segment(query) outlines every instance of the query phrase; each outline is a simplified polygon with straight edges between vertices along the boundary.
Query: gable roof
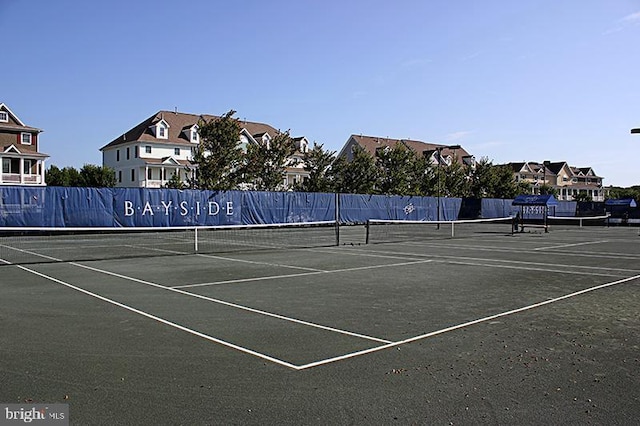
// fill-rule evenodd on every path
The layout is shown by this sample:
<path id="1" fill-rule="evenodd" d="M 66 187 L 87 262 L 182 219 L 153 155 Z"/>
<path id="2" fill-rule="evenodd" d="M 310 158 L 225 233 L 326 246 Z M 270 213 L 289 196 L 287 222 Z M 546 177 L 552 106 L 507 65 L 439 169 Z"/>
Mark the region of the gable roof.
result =
<path id="1" fill-rule="evenodd" d="M 39 133 L 43 131 L 37 128 L 25 125 L 9 108 L 6 104 L 0 102 L 0 111 L 5 111 L 9 116 L 9 122 L 5 123 L 0 121 L 0 128 L 6 130 L 23 131 L 33 133 Z"/>
<path id="2" fill-rule="evenodd" d="M 101 151 L 112 147 L 134 142 L 144 142 L 175 145 L 179 144 L 192 146 L 193 144 L 183 131 L 186 128 L 190 128 L 197 124 L 201 120 L 208 121 L 216 119 L 221 117 L 210 115 L 201 115 L 177 112 L 178 111 L 159 111 L 123 134 L 116 138 L 100 149 Z M 239 120 L 240 126 L 252 135 L 264 133 L 269 133 L 272 137 L 278 131 L 270 125 L 260 123 L 250 122 Z M 163 120 L 168 124 L 168 136 L 166 139 L 156 138 L 150 128 Z"/>
<path id="3" fill-rule="evenodd" d="M 385 138 L 372 136 L 356 135 L 351 135 L 348 141 L 339 153 L 339 156 L 347 155 L 346 150 L 352 141 L 356 143 L 371 155 L 375 155 L 376 150 L 380 148 L 387 147 L 392 148 L 398 144 L 402 144 L 418 154 L 422 154 L 424 152 L 428 155 L 433 155 L 434 152 L 441 148 L 442 156 L 454 155 L 454 150 L 457 159 L 460 159 L 472 156 L 463 148 L 452 150 L 445 145 L 423 142 L 418 140 Z"/>

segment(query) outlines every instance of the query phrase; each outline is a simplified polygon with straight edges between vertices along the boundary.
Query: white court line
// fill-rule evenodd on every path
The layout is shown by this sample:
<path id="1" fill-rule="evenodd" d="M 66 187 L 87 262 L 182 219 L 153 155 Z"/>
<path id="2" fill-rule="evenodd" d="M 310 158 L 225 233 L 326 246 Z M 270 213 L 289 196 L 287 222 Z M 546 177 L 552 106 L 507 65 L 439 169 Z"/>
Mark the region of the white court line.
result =
<path id="1" fill-rule="evenodd" d="M 428 333 L 377 347 L 354 352 L 340 356 L 326 359 L 295 367 L 296 370 L 302 370 L 311 368 L 379 351 L 421 340 L 441 334 L 460 329 L 499 318 L 515 314 L 567 299 L 590 292 L 604 288 L 624 283 L 638 279 L 640 275 L 635 276 L 596 286 L 530 305 L 467 322 Z"/>
<path id="2" fill-rule="evenodd" d="M 309 271 L 320 272 L 327 272 L 321 269 L 290 265 L 275 263 L 254 261 L 239 259 L 223 256 L 208 254 L 195 253 L 197 256 L 215 259 L 225 260 L 229 261 L 252 264 L 272 266 L 292 269 L 296 269 Z"/>
<path id="3" fill-rule="evenodd" d="M 609 277 L 615 277 L 620 275 L 598 273 L 596 272 L 584 272 L 573 270 L 566 270 L 569 268 L 591 270 L 597 270 L 614 271 L 632 273 L 637 273 L 639 269 L 627 269 L 561 264 L 539 263 L 535 262 L 478 258 L 458 256 L 448 256 L 444 255 L 408 253 L 388 252 L 376 250 L 377 257 L 384 257 L 384 253 L 391 253 L 395 255 L 402 254 L 406 257 L 423 258 L 427 257 L 432 258 L 434 262 L 467 264 L 486 267 L 497 267 L 526 270 L 533 270 L 547 272 L 555 272 L 565 274 L 588 275 L 597 275 Z M 354 256 L 370 256 L 372 251 L 360 249 L 350 249 L 342 253 Z M 528 265 L 539 265 L 544 268 L 534 268 L 527 266 L 517 266 L 501 265 L 498 263 L 506 263 Z M 547 267 L 556 267 L 560 269 L 551 269 Z M 464 263 L 471 261 L 475 263 Z"/>
<path id="4" fill-rule="evenodd" d="M 528 253 L 534 250 L 534 248 L 501 248 L 480 246 L 466 245 L 440 244 L 427 242 L 418 242 L 414 243 L 396 243 L 399 245 L 403 245 L 411 247 L 421 246 L 453 249 L 470 250 L 494 252 L 523 253 Z M 631 260 L 636 260 L 640 259 L 640 255 L 629 254 L 623 255 L 619 253 L 604 252 L 584 253 L 585 252 L 557 251 L 549 250 L 548 253 L 542 253 L 545 254 L 560 254 L 564 256 L 575 257 L 598 258 L 624 259 Z"/>
<path id="5" fill-rule="evenodd" d="M 561 248 L 578 246 L 594 244 L 606 243 L 610 241 L 607 240 L 601 240 L 597 241 L 593 241 L 577 243 L 570 244 L 556 245 L 557 246 L 542 247 L 534 248 L 533 250 L 537 251 L 542 250 L 553 250 Z"/>
<path id="6" fill-rule="evenodd" d="M 416 259 L 416 260 L 408 262 L 390 264 L 374 265 L 358 267 L 330 270 L 319 270 L 305 273 L 289 274 L 238 279 L 203 283 L 188 284 L 169 287 L 176 289 L 202 287 L 237 283 L 261 281 L 276 279 L 291 278 L 306 276 L 347 272 L 373 269 L 403 266 L 426 263 L 434 261 L 430 259 Z"/>
<path id="7" fill-rule="evenodd" d="M 194 330 L 156 316 L 108 298 L 99 295 L 47 275 L 25 267 L 21 265 L 14 265 L 25 271 L 62 285 L 90 296 L 153 320 L 207 340 L 239 351 L 295 370 L 297 366 L 288 362 L 234 344 Z"/>
<path id="8" fill-rule="evenodd" d="M 112 276 L 150 286 L 200 299 L 219 304 L 250 312 L 279 319 L 282 320 L 320 329 L 363 339 L 384 343 L 388 343 L 388 340 L 378 338 L 322 325 L 301 320 L 269 312 L 256 309 L 193 293 L 147 281 L 89 266 L 74 262 L 69 262 L 67 264 Z M 61 260 L 46 256 L 42 256 L 48 259 L 60 261 Z M 18 249 L 14 249 L 19 251 L 34 254 L 28 251 Z M 20 268 L 31 271 L 30 269 L 22 267 Z M 309 274 L 316 274 L 320 272 L 308 273 Z M 428 262 L 423 260 L 421 263 Z M 40 274 L 34 271 L 32 273 Z"/>
<path id="9" fill-rule="evenodd" d="M 359 338 L 384 343 L 390 342 L 387 340 L 339 329 L 318 324 L 281 315 L 248 307 L 219 299 L 209 297 L 198 294 L 185 291 L 177 288 L 164 286 L 159 284 L 101 269 L 73 262 L 68 264 L 96 272 L 135 282 L 146 285 L 165 290 L 226 306 L 286 321 L 324 330 Z"/>

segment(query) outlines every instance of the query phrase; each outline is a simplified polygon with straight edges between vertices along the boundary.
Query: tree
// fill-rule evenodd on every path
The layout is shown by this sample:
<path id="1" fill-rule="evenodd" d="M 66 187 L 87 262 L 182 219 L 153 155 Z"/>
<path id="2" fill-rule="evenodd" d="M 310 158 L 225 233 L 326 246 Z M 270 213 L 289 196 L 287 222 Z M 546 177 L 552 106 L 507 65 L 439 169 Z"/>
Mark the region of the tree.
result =
<path id="1" fill-rule="evenodd" d="M 49 186 L 80 187 L 114 187 L 116 184 L 115 171 L 110 167 L 85 164 L 79 171 L 73 167 L 65 167 L 61 170 L 53 164 L 46 172 L 45 180 Z"/>
<path id="2" fill-rule="evenodd" d="M 626 188 L 618 187 L 613 187 L 609 188 L 609 193 L 608 198 L 615 199 L 628 199 L 633 198 L 636 202 L 640 202 L 640 186 L 634 186 Z"/>
<path id="3" fill-rule="evenodd" d="M 292 155 L 296 152 L 296 148 L 294 140 L 290 136 L 289 131 L 284 132 L 277 132 L 273 138 L 267 144 L 260 142 L 257 144 L 251 144 L 247 147 L 246 160 L 246 168 L 245 179 L 257 190 L 273 191 L 286 188 L 283 180 L 286 168 L 295 165 Z"/>
<path id="4" fill-rule="evenodd" d="M 483 157 L 476 163 L 474 168 L 471 170 L 469 182 L 469 188 L 470 196 L 476 198 L 481 198 L 485 197 L 490 198 L 494 198 L 494 189 L 498 184 L 497 180 L 498 178 L 495 167 L 487 157 Z"/>
<path id="5" fill-rule="evenodd" d="M 580 202 L 592 202 L 593 200 L 591 196 L 585 191 L 581 191 L 574 195 L 573 197 L 573 201 Z"/>
<path id="6" fill-rule="evenodd" d="M 334 162 L 332 168 L 332 173 L 334 177 L 335 186 L 334 189 L 339 192 L 369 194 L 374 193 L 378 180 L 379 170 L 376 165 L 373 157 L 361 147 L 355 146 L 353 150 L 353 158 L 349 163 L 345 157 L 338 157 Z"/>
<path id="7" fill-rule="evenodd" d="M 244 156 L 242 148 L 239 143 L 241 126 L 238 120 L 232 117 L 236 111 L 230 110 L 224 116 L 207 121 L 201 119 L 199 126 L 200 142 L 194 153 L 193 160 L 197 167 L 197 178 L 193 185 L 201 189 L 224 190 L 236 189 L 243 179 L 244 163 Z"/>
<path id="8" fill-rule="evenodd" d="M 439 167 L 436 172 L 439 186 L 440 188 L 439 195 L 447 197 L 465 197 L 469 195 L 469 185 L 467 168 L 453 160 L 451 164 L 443 167 Z"/>
<path id="9" fill-rule="evenodd" d="M 398 143 L 393 148 L 387 147 L 376 150 L 376 164 L 379 169 L 378 183 L 377 188 L 379 192 L 384 194 L 407 195 L 415 195 L 418 193 L 419 181 L 418 171 L 416 167 L 417 159 L 415 152 L 406 147 L 404 144 Z"/>
<path id="10" fill-rule="evenodd" d="M 516 182 L 511 167 L 506 165 L 493 166 L 496 179 L 491 196 L 489 197 L 507 199 L 514 198 L 518 195 L 525 193 L 529 193 L 531 187 L 529 183 L 524 181 Z"/>
<path id="11" fill-rule="evenodd" d="M 334 190 L 334 182 L 332 170 L 332 165 L 336 158 L 335 151 L 325 151 L 322 144 L 314 144 L 313 148 L 303 154 L 303 169 L 310 174 L 307 179 L 297 185 L 295 189 L 308 192 L 330 192 Z"/>
<path id="12" fill-rule="evenodd" d="M 552 195 L 557 198 L 558 193 L 558 189 L 546 184 L 541 185 L 539 190 L 541 195 Z"/>
<path id="13" fill-rule="evenodd" d="M 54 165 L 51 165 L 45 174 L 45 180 L 48 186 L 62 186 L 66 187 L 75 186 L 79 186 L 80 178 L 79 172 L 75 168 L 71 167 L 65 167 L 61 169 Z"/>
<path id="14" fill-rule="evenodd" d="M 89 164 L 85 164 L 80 170 L 80 186 L 91 187 L 115 187 L 116 183 L 115 170 L 106 166 L 100 166 Z"/>
<path id="15" fill-rule="evenodd" d="M 486 157 L 482 157 L 471 171 L 470 176 L 470 196 L 477 198 L 513 198 L 523 192 L 528 192 L 530 188 L 519 187 L 518 183 L 515 181 L 512 169 L 507 165 L 495 165 Z"/>
<path id="16" fill-rule="evenodd" d="M 164 187 L 166 188 L 175 189 L 187 189 L 188 185 L 184 183 L 179 174 L 180 173 L 175 173 L 171 175 L 171 177 L 166 183 Z"/>

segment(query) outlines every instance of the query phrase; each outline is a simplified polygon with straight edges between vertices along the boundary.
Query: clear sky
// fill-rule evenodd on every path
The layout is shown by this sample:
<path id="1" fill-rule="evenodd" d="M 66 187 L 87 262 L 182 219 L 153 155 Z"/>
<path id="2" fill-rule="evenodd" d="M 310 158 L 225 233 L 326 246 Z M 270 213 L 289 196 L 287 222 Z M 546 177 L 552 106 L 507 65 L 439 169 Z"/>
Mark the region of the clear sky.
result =
<path id="1" fill-rule="evenodd" d="M 81 167 L 84 163 L 101 164 L 100 147 L 160 110 L 215 114 L 236 110 L 238 118 L 261 122 L 323 144 L 327 149 L 339 151 L 351 134 L 414 139 L 441 144 L 460 144 L 477 158 L 488 157 L 496 164 L 513 161 L 566 161 L 575 166 L 590 166 L 610 185 L 627 186 L 640 184 L 640 135 L 630 135 L 631 127 L 640 127 L 640 0 L 394 0 L 190 0 L 172 1 L 0 0 L 0 24 L 2 44 L 0 98 L 25 124 L 43 129 L 40 150 L 51 155 L 48 165 Z"/>

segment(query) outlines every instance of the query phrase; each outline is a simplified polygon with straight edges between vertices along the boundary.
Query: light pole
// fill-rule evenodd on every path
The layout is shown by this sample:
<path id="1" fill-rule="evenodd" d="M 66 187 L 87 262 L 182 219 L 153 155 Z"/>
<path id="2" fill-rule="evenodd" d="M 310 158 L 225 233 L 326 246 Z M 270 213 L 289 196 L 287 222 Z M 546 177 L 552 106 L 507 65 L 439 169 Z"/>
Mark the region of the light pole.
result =
<path id="1" fill-rule="evenodd" d="M 442 160 L 442 150 L 446 149 L 453 150 L 461 149 L 461 145 L 452 145 L 450 146 L 440 146 L 436 148 L 438 155 L 438 161 L 437 172 L 438 176 L 437 183 L 437 221 L 440 221 L 440 213 L 441 207 L 440 209 L 441 203 L 440 199 L 441 197 L 441 171 L 440 171 Z M 439 230 L 439 222 L 437 226 Z"/>

